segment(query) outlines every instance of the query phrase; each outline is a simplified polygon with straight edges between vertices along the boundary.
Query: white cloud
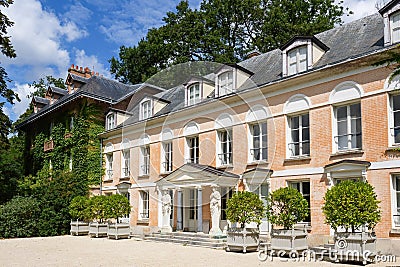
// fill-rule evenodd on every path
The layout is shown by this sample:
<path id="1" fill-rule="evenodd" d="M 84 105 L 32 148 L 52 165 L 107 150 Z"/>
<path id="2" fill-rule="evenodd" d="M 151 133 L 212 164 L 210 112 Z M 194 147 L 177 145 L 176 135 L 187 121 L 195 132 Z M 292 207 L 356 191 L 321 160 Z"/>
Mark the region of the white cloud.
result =
<path id="1" fill-rule="evenodd" d="M 84 67 L 88 67 L 92 70 L 99 73 L 99 74 L 104 76 L 105 77 L 110 78 L 111 76 L 110 72 L 106 69 L 102 63 L 100 63 L 97 57 L 93 55 L 86 55 L 86 52 L 83 50 L 79 50 L 79 49 L 75 51 L 75 61 L 74 61 L 76 65 Z"/>
<path id="2" fill-rule="evenodd" d="M 27 84 L 23 84 L 15 83 L 12 89 L 15 93 L 16 92 L 21 100 L 20 102 L 16 102 L 11 108 L 11 112 L 8 111 L 11 118 L 14 121 L 19 118 L 19 116 L 25 112 L 28 107 L 31 100 L 31 99 L 27 97 L 30 94 L 35 90 L 32 86 L 32 88 Z"/>
<path id="3" fill-rule="evenodd" d="M 343 17 L 344 22 L 348 22 L 359 19 L 366 16 L 367 16 L 375 13 L 379 11 L 375 8 L 377 2 L 381 2 L 383 0 L 344 0 L 343 6 L 349 8 L 353 13 L 352 15 L 346 16 Z"/>
<path id="4" fill-rule="evenodd" d="M 62 21 L 53 13 L 44 10 L 40 2 L 36 0 L 18 0 L 3 12 L 16 24 L 8 30 L 11 37 L 11 41 L 16 51 L 17 55 L 16 59 L 8 59 L 3 57 L 2 63 L 6 65 L 23 66 L 30 66 L 32 70 L 26 80 L 30 78 L 36 79 L 43 76 L 43 74 L 50 75 L 44 71 L 50 66 L 54 69 L 52 73 L 56 72 L 61 73 L 70 63 L 69 53 L 63 46 L 63 42 L 70 42 L 86 36 L 87 32 L 78 28 L 76 24 L 70 21 Z M 33 72 L 41 75 L 35 77 L 31 77 Z"/>

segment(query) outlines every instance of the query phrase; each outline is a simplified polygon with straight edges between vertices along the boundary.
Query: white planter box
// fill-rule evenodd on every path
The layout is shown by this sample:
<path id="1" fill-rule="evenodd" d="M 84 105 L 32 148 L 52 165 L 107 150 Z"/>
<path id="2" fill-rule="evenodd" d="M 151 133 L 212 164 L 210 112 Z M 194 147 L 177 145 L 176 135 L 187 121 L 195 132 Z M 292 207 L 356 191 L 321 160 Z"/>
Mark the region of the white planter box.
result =
<path id="1" fill-rule="evenodd" d="M 255 251 L 258 249 L 259 241 L 259 233 L 258 229 L 248 228 L 232 228 L 227 231 L 227 251 L 243 251 L 243 253 L 245 253 L 249 251 Z"/>
<path id="2" fill-rule="evenodd" d="M 81 221 L 71 221 L 70 225 L 71 227 L 70 234 L 73 235 L 79 236 L 80 235 L 87 235 L 89 232 L 89 223 Z"/>
<path id="3" fill-rule="evenodd" d="M 334 249 L 337 251 L 337 261 L 354 261 L 363 262 L 364 265 L 369 261 L 373 259 L 376 254 L 376 238 L 375 234 L 368 232 L 360 232 L 352 233 L 340 232 L 336 232 L 334 237 L 335 243 Z"/>
<path id="4" fill-rule="evenodd" d="M 92 237 L 100 237 L 107 236 L 108 228 L 108 224 L 106 223 L 91 222 L 90 224 L 89 222 L 89 235 Z"/>
<path id="5" fill-rule="evenodd" d="M 298 251 L 303 251 L 308 249 L 307 236 L 307 231 L 302 229 L 301 230 L 297 229 L 272 229 L 271 234 L 271 249 L 278 251 L 282 250 L 288 252 L 295 251 L 300 252 Z"/>
<path id="6" fill-rule="evenodd" d="M 123 238 L 130 238 L 130 225 L 125 223 L 117 223 L 113 224 L 109 224 L 107 234 L 108 238 L 113 238 L 117 240 Z"/>

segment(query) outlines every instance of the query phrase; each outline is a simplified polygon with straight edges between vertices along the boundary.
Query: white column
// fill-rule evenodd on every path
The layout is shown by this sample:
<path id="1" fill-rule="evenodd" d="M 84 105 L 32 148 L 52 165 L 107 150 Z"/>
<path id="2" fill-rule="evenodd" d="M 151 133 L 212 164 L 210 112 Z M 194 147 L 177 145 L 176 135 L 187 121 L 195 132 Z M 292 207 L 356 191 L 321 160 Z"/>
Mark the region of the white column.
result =
<path id="1" fill-rule="evenodd" d="M 178 188 L 178 195 L 177 212 L 177 230 L 183 230 L 183 193 L 181 188 Z"/>
<path id="2" fill-rule="evenodd" d="M 202 187 L 200 186 L 198 187 L 197 188 L 197 200 L 198 204 L 197 209 L 197 232 L 203 232 L 203 228 L 202 223 L 203 223 L 202 218 L 203 217 L 202 210 Z"/>

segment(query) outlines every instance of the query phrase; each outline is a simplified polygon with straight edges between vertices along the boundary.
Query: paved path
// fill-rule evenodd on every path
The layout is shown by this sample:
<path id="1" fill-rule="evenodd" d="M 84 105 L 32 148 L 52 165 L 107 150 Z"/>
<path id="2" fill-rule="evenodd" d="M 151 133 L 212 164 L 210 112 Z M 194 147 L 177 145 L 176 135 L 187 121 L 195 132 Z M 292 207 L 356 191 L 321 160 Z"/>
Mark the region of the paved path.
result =
<path id="1" fill-rule="evenodd" d="M 269 260 L 262 262 L 258 261 L 257 253 L 247 253 L 247 254 L 228 252 L 221 250 L 184 246 L 177 244 L 161 243 L 157 243 L 145 241 L 127 240 L 109 240 L 105 238 L 74 237 L 70 236 L 60 236 L 58 237 L 34 238 L 0 240 L 0 266 L 155 266 L 159 267 L 170 266 L 216 266 L 220 267 L 227 266 L 277 266 L 281 267 L 292 266 L 308 266 L 306 267 L 329 266 L 335 267 L 344 266 L 356 266 L 352 265 L 333 264 L 326 262 L 284 262 L 276 257 L 272 262 Z M 372 266 L 400 266 L 399 259 L 397 263 L 384 263 L 369 265 Z"/>

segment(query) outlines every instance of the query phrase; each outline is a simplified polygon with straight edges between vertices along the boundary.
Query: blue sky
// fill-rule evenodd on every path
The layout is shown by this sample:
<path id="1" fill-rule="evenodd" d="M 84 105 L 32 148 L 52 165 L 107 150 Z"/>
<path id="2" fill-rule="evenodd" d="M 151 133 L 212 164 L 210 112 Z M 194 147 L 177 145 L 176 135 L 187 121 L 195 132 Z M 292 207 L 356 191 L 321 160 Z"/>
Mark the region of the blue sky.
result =
<path id="1" fill-rule="evenodd" d="M 30 101 L 26 96 L 33 90 L 27 85 L 47 75 L 65 78 L 68 68 L 73 64 L 92 69 L 107 77 L 111 77 L 108 60 L 113 56 L 117 56 L 120 45 L 131 46 L 146 35 L 148 28 L 162 26 L 162 19 L 168 11 L 173 11 L 180 0 L 123 0 L 117 1 L 95 0 L 63 0 L 15 0 L 13 5 L 6 9 L 2 10 L 16 24 L 8 31 L 17 54 L 16 59 L 8 59 L 0 54 L 0 60 L 12 80 L 9 87 L 19 94 L 21 101 L 12 106 L 7 104 L 4 111 L 14 121 L 25 111 Z M 375 3 L 383 0 L 344 0 L 344 5 L 349 7 L 355 15 L 343 18 L 346 23 L 372 13 L 376 12 Z M 191 7 L 198 7 L 201 0 L 189 0 Z"/>

